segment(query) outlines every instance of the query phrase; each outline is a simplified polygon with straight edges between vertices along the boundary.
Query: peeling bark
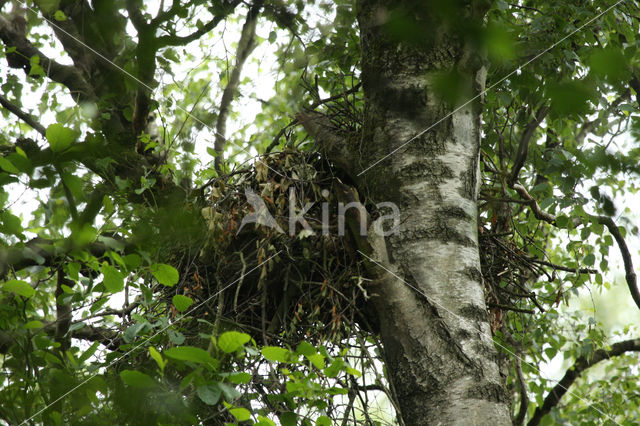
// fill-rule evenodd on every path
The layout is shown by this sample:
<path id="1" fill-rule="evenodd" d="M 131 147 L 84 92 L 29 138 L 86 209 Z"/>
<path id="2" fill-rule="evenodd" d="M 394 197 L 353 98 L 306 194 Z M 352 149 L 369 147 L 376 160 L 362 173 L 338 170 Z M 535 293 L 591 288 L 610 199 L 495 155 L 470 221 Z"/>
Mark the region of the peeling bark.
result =
<path id="1" fill-rule="evenodd" d="M 425 128 L 456 109 L 437 97 L 433 82 L 436 73 L 455 69 L 467 74 L 477 94 L 484 86 L 485 72 L 457 32 L 432 27 L 433 36 L 418 43 L 397 38 L 391 31 L 394 17 L 410 16 L 419 25 L 442 21 L 440 16 L 418 15 L 407 2 L 360 1 L 358 7 L 363 59 L 363 84 L 365 96 L 365 116 L 363 144 L 363 168 L 397 149 L 394 154 L 361 176 L 359 184 L 374 202 L 393 201 L 400 207 L 402 224 L 399 233 L 384 240 L 370 236 L 374 259 L 384 267 L 374 291 L 380 295 L 374 302 L 379 318 L 388 371 L 398 394 L 404 422 L 408 425 L 441 424 L 511 424 L 509 409 L 498 371 L 497 354 L 492 341 L 482 288 L 477 235 L 477 204 L 480 134 L 480 107 L 476 104 L 467 105 L 405 147 L 398 148 Z M 470 7 L 468 19 L 478 19 Z"/>

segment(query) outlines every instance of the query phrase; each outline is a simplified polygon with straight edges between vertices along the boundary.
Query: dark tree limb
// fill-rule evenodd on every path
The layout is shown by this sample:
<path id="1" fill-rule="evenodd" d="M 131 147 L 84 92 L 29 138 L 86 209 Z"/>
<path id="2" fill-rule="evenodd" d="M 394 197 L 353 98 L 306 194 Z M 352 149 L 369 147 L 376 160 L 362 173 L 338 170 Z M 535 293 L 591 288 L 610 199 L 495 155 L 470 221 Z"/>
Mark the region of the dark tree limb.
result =
<path id="1" fill-rule="evenodd" d="M 537 219 L 542 220 L 551 224 L 555 225 L 556 217 L 540 208 L 537 202 L 528 192 L 522 185 L 518 184 L 513 184 L 512 187 L 522 198 L 526 200 L 534 214 Z"/>
<path id="2" fill-rule="evenodd" d="M 540 124 L 546 116 L 550 108 L 543 104 L 535 114 L 534 118 L 525 128 L 520 140 L 508 182 L 511 187 L 518 179 L 518 176 L 527 159 L 529 144 L 532 138 Z"/>
<path id="3" fill-rule="evenodd" d="M 7 98 L 0 94 L 0 105 L 1 105 L 10 112 L 15 115 L 39 133 L 44 137 L 46 134 L 46 129 L 30 114 L 25 112 L 17 106 L 10 102 Z"/>
<path id="4" fill-rule="evenodd" d="M 71 325 L 72 315 L 71 307 L 69 303 L 64 303 L 61 297 L 65 293 L 62 286 L 65 285 L 70 287 L 74 286 L 74 282 L 66 278 L 61 266 L 57 272 L 57 282 L 55 294 L 56 300 L 56 316 L 54 337 L 57 342 L 61 344 L 60 349 L 62 353 L 70 348 L 70 338 L 67 334 Z"/>
<path id="5" fill-rule="evenodd" d="M 609 350 L 601 349 L 597 350 L 589 357 L 582 356 L 576 360 L 572 367 L 568 369 L 564 376 L 548 394 L 541 406 L 537 407 L 532 417 L 528 423 L 528 426 L 535 426 L 539 425 L 543 417 L 550 412 L 552 408 L 556 406 L 572 384 L 587 369 L 602 361 L 607 360 L 613 357 L 622 355 L 627 352 L 640 352 L 640 339 L 632 339 L 613 344 Z"/>
<path id="6" fill-rule="evenodd" d="M 630 252 L 622 235 L 619 228 L 616 225 L 611 217 L 605 216 L 590 216 L 590 218 L 607 227 L 608 230 L 615 239 L 622 256 L 625 270 L 625 276 L 628 287 L 636 306 L 640 309 L 640 293 L 637 284 L 637 278 L 634 269 Z"/>
<path id="7" fill-rule="evenodd" d="M 355 168 L 355 163 L 354 152 L 350 148 L 346 135 L 334 126 L 331 122 L 330 118 L 323 114 L 317 112 L 309 111 L 296 114 L 296 118 L 306 131 L 317 143 L 320 151 L 331 161 L 337 165 L 341 170 L 348 174 L 352 175 Z"/>
<path id="8" fill-rule="evenodd" d="M 61 246 L 60 241 L 49 240 L 37 237 L 23 244 L 16 244 L 10 247 L 0 247 L 0 279 L 4 278 L 10 270 L 18 271 L 25 268 L 33 266 L 53 266 L 60 257 L 70 250 L 78 247 L 73 247 L 70 240 L 65 240 Z M 94 257 L 102 257 L 110 248 L 99 240 L 84 248 L 90 252 Z M 127 245 L 125 242 L 125 252 Z"/>
<path id="9" fill-rule="evenodd" d="M 523 425 L 527 412 L 529 405 L 529 400 L 527 392 L 527 386 L 522 370 L 521 362 L 521 358 L 519 355 L 515 357 L 515 366 L 519 385 L 520 395 L 520 406 L 518 412 L 513 420 L 513 426 L 519 426 Z"/>
<path id="10" fill-rule="evenodd" d="M 126 6 L 129 17 L 138 34 L 138 42 L 136 50 L 138 88 L 137 88 L 134 112 L 132 119 L 132 128 L 134 135 L 138 135 L 145 130 L 151 107 L 150 89 L 155 74 L 156 66 L 156 54 L 158 50 L 157 39 L 155 35 L 155 28 L 146 22 L 140 10 L 141 5 L 141 1 L 137 0 L 126 0 Z M 138 147 L 138 152 L 143 154 L 144 148 Z"/>
<path id="11" fill-rule="evenodd" d="M 26 38 L 26 34 L 18 29 L 15 25 L 4 16 L 0 14 L 0 39 L 7 48 L 16 48 L 13 52 L 7 53 L 6 58 L 7 62 L 10 67 L 24 70 L 27 75 L 32 71 L 32 65 L 30 60 L 34 55 L 39 57 L 39 64 L 48 78 L 65 86 L 69 89 L 72 95 L 77 96 L 81 100 L 91 101 L 95 100 L 95 95 L 92 87 L 87 83 L 82 74 L 76 67 L 64 65 L 58 63 L 50 59 L 38 49 Z"/>
<path id="12" fill-rule="evenodd" d="M 140 10 L 142 3 L 140 0 L 126 0 L 126 8 L 130 19 L 134 27 L 139 33 L 147 30 L 148 25 Z"/>
<path id="13" fill-rule="evenodd" d="M 171 46 L 183 46 L 202 37 L 205 34 L 213 30 L 227 15 L 220 15 L 215 17 L 200 28 L 187 36 L 167 35 L 158 37 L 157 41 L 159 48 Z M 234 7 L 240 2 L 236 1 L 233 4 Z"/>
<path id="14" fill-rule="evenodd" d="M 67 338 L 70 339 L 80 339 L 95 342 L 99 342 L 109 349 L 113 350 L 117 349 L 122 342 L 121 334 L 117 331 L 105 328 L 87 325 L 85 327 L 71 332 Z M 16 340 L 16 335 L 9 331 L 0 331 L 0 354 L 6 354 Z M 43 332 L 52 337 L 56 337 L 57 321 L 46 323 L 42 329 Z"/>
<path id="15" fill-rule="evenodd" d="M 229 76 L 228 82 L 224 90 L 220 103 L 216 126 L 216 136 L 214 146 L 217 155 L 214 162 L 216 170 L 220 173 L 223 157 L 223 153 L 226 142 L 226 124 L 233 99 L 237 93 L 242 69 L 247 58 L 257 45 L 255 39 L 257 22 L 259 13 L 262 6 L 263 1 L 256 1 L 249 11 L 244 26 L 243 26 L 236 54 L 236 62 L 234 67 Z"/>

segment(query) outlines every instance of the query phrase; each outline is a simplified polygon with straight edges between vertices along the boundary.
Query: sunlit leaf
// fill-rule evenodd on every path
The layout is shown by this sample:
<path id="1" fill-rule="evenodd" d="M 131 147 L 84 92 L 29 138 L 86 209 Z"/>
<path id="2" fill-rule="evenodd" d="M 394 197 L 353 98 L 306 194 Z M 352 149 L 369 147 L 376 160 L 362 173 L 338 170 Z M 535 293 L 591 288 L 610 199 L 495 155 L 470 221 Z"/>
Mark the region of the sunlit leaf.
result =
<path id="1" fill-rule="evenodd" d="M 2 289 L 5 291 L 11 292 L 17 295 L 22 296 L 26 298 L 29 298 L 35 295 L 35 289 L 30 285 L 26 282 L 21 280 L 17 280 L 9 280 L 2 284 Z"/>
<path id="2" fill-rule="evenodd" d="M 150 270 L 152 274 L 158 281 L 160 283 L 166 286 L 174 286 L 178 282 L 179 278 L 179 274 L 177 270 L 173 267 L 168 264 L 154 264 L 150 266 Z"/>

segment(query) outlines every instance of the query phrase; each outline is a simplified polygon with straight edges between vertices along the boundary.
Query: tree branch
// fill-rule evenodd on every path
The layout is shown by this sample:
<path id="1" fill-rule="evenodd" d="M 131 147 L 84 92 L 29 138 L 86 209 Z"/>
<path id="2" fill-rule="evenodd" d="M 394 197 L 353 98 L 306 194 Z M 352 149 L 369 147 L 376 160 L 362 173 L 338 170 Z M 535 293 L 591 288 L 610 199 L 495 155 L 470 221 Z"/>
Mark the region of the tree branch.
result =
<path id="1" fill-rule="evenodd" d="M 187 36 L 167 35 L 162 36 L 157 39 L 159 47 L 178 46 L 183 46 L 198 39 L 215 28 L 227 15 L 221 15 L 215 17 L 200 28 Z M 237 5 L 239 2 L 235 2 Z"/>
<path id="2" fill-rule="evenodd" d="M 609 119 L 609 114 L 616 108 L 625 100 L 630 96 L 630 91 L 631 90 L 627 89 L 619 96 L 604 110 L 607 114 L 602 114 L 602 116 L 595 119 L 591 121 L 585 123 L 580 129 L 578 133 L 575 138 L 578 146 L 582 144 L 587 135 L 593 131 L 598 124 L 605 122 Z"/>
<path id="3" fill-rule="evenodd" d="M 528 154 L 529 144 L 536 130 L 549 111 L 547 106 L 543 105 L 538 110 L 535 115 L 533 120 L 526 126 L 519 143 L 516 155 L 508 182 L 511 187 L 517 180 L 520 172 L 525 163 Z"/>
<path id="4" fill-rule="evenodd" d="M 312 111 L 297 113 L 296 118 L 308 133 L 316 142 L 320 150 L 325 156 L 339 167 L 345 173 L 352 174 L 354 169 L 354 154 L 349 148 L 346 136 L 332 124 L 330 119 L 326 115 Z"/>
<path id="5" fill-rule="evenodd" d="M 527 203 L 530 207 L 534 214 L 537 219 L 542 220 L 551 224 L 555 225 L 556 217 L 540 208 L 537 202 L 528 192 L 522 185 L 518 184 L 513 184 L 512 187 L 523 199 L 527 200 Z"/>
<path id="6" fill-rule="evenodd" d="M 82 100 L 95 100 L 95 95 L 92 87 L 88 84 L 79 70 L 75 67 L 60 64 L 50 59 L 39 50 L 27 39 L 25 34 L 17 29 L 5 16 L 0 15 L 0 38 L 7 48 L 16 48 L 5 56 L 9 67 L 23 69 L 28 76 L 32 69 L 31 57 L 39 56 L 39 66 L 43 69 L 45 74 L 48 78 L 65 86 L 70 90 L 72 94 L 77 95 Z"/>
<path id="7" fill-rule="evenodd" d="M 520 391 L 520 405 L 519 410 L 515 417 L 513 421 L 513 426 L 521 426 L 524 422 L 527 412 L 529 404 L 529 400 L 527 392 L 527 387 L 522 370 L 520 353 L 517 354 L 519 355 L 515 357 L 515 364 L 516 370 Z"/>
<path id="8" fill-rule="evenodd" d="M 0 94 L 0 104 L 6 109 L 15 115 L 23 121 L 30 126 L 44 137 L 46 136 L 46 129 L 31 115 L 23 111 L 17 106 L 10 102 L 7 98 Z"/>
<path id="9" fill-rule="evenodd" d="M 545 415 L 549 413 L 551 409 L 557 405 L 562 397 L 575 380 L 587 369 L 604 360 L 607 360 L 613 357 L 622 355 L 627 352 L 640 352 L 640 339 L 632 339 L 613 344 L 610 350 L 598 349 L 589 358 L 582 356 L 576 360 L 572 367 L 569 368 L 563 377 L 549 393 L 541 406 L 537 407 L 532 417 L 528 423 L 528 426 L 537 426 Z"/>
<path id="10" fill-rule="evenodd" d="M 134 27 L 139 33 L 147 30 L 148 25 L 142 14 L 140 10 L 141 2 L 140 0 L 126 0 L 126 8 L 130 19 Z"/>
<path id="11" fill-rule="evenodd" d="M 263 1 L 256 1 L 249 11 L 244 25 L 241 34 L 237 49 L 235 66 L 230 75 L 221 99 L 216 125 L 216 137 L 214 145 L 215 150 L 218 154 L 214 162 L 216 170 L 221 173 L 221 163 L 223 159 L 223 153 L 226 141 L 226 123 L 230 110 L 231 103 L 238 90 L 241 72 L 244 64 L 249 55 L 257 45 L 255 41 L 256 27 L 259 13 L 262 6 Z"/>
<path id="12" fill-rule="evenodd" d="M 637 285 L 637 278 L 634 269 L 630 252 L 622 234 L 612 218 L 605 216 L 586 215 L 591 222 L 595 222 L 604 225 L 615 239 L 622 256 L 625 270 L 625 277 L 628 287 L 636 306 L 640 309 L 640 291 Z M 556 224 L 556 216 L 542 210 L 535 199 L 530 195 L 522 185 L 518 184 L 513 184 L 513 189 L 517 191 L 520 196 L 529 201 L 529 205 L 537 219 L 547 222 L 555 226 Z M 579 224 L 579 219 L 576 218 L 575 222 Z"/>
<path id="13" fill-rule="evenodd" d="M 97 341 L 104 345 L 109 349 L 116 350 L 121 343 L 121 336 L 119 332 L 105 328 L 86 325 L 85 327 L 71 332 L 69 338 L 79 339 L 91 341 Z M 0 354 L 6 354 L 14 343 L 16 336 L 11 331 L 0 331 Z M 55 337 L 56 333 L 56 321 L 52 322 L 46 323 L 41 330 L 50 336 Z"/>
<path id="14" fill-rule="evenodd" d="M 622 256 L 625 270 L 625 276 L 628 287 L 636 306 L 640 309 L 640 293 L 637 286 L 637 280 L 632 261 L 631 254 L 621 233 L 620 230 L 614 222 L 612 218 L 607 216 L 590 216 L 590 218 L 607 227 L 609 231 L 615 239 Z"/>
<path id="15" fill-rule="evenodd" d="M 66 245 L 61 248 L 60 243 L 53 240 L 48 240 L 38 237 L 25 243 L 15 244 L 10 247 L 0 247 L 0 279 L 4 278 L 10 270 L 17 271 L 32 266 L 52 266 L 59 257 L 65 254 L 68 250 L 72 249 L 70 240 L 65 241 Z M 94 257 L 102 257 L 110 248 L 106 246 L 103 242 L 97 241 L 88 245 L 85 249 L 89 251 Z"/>

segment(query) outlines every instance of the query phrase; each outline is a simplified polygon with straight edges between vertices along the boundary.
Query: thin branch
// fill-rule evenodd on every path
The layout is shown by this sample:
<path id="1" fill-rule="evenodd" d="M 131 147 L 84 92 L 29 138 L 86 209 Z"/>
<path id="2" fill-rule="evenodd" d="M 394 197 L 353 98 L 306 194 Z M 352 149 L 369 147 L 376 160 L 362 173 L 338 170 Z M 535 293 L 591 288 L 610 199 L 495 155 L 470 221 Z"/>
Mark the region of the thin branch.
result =
<path id="1" fill-rule="evenodd" d="M 0 104 L 9 111 L 15 115 L 43 136 L 46 136 L 46 129 L 31 115 L 23 111 L 17 106 L 10 102 L 7 98 L 0 94 Z"/>
<path id="2" fill-rule="evenodd" d="M 584 356 L 579 357 L 572 366 L 568 369 L 563 377 L 547 395 L 542 405 L 537 407 L 531 419 L 528 423 L 528 426 L 535 426 L 539 425 L 543 417 L 550 412 L 552 408 L 556 406 L 572 384 L 584 371 L 598 363 L 616 356 L 619 356 L 627 352 L 640 352 L 640 339 L 632 339 L 613 344 L 610 350 L 599 349 L 592 353 L 588 358 Z"/>
<path id="3" fill-rule="evenodd" d="M 630 90 L 626 89 L 622 94 L 609 104 L 605 110 L 606 114 L 602 114 L 602 116 L 590 121 L 583 124 L 575 138 L 578 146 L 582 144 L 587 135 L 593 131 L 598 125 L 609 120 L 609 116 L 612 111 L 620 105 L 623 101 L 628 99 L 630 95 Z"/>
<path id="4" fill-rule="evenodd" d="M 537 219 L 542 220 L 551 224 L 555 225 L 556 217 L 540 208 L 537 202 L 528 192 L 522 185 L 518 184 L 513 184 L 512 187 L 521 197 L 528 201 L 528 205 L 529 205 L 534 214 Z"/>
<path id="5" fill-rule="evenodd" d="M 528 154 L 529 144 L 532 138 L 540 124 L 546 116 L 550 108 L 544 105 L 535 113 L 534 119 L 526 126 L 519 143 L 516 155 L 509 179 L 508 181 L 511 187 L 517 180 L 519 173 L 524 165 Z"/>
<path id="6" fill-rule="evenodd" d="M 527 387 L 522 370 L 521 363 L 521 357 L 519 352 L 515 358 L 515 364 L 516 370 L 520 391 L 520 405 L 519 410 L 513 421 L 513 426 L 519 426 L 523 425 L 527 412 L 529 404 L 529 400 L 527 392 Z"/>
<path id="7" fill-rule="evenodd" d="M 625 270 L 625 277 L 628 287 L 636 306 L 640 309 L 640 291 L 637 285 L 637 278 L 633 266 L 631 255 L 627 245 L 619 229 L 611 217 L 605 216 L 586 215 L 589 221 L 598 223 L 604 225 L 615 239 L 622 256 Z M 520 196 L 529 201 L 529 205 L 537 219 L 542 220 L 556 226 L 556 216 L 542 210 L 535 199 L 530 195 L 522 185 L 518 184 L 514 184 L 513 189 L 517 191 Z M 575 225 L 581 223 L 577 217 L 574 221 Z"/>
<path id="8" fill-rule="evenodd" d="M 556 270 L 584 274 L 596 274 L 599 272 L 595 269 L 589 268 L 573 268 L 555 264 L 554 263 L 535 258 L 527 258 L 528 261 L 538 264 L 548 266 Z"/>
<path id="9" fill-rule="evenodd" d="M 230 110 L 231 103 L 237 92 L 240 80 L 240 75 L 244 64 L 249 55 L 257 45 L 255 38 L 258 15 L 262 6 L 263 1 L 257 1 L 249 10 L 245 23 L 242 29 L 241 36 L 238 45 L 236 56 L 236 64 L 230 75 L 221 99 L 216 125 L 216 136 L 214 148 L 218 154 L 214 162 L 216 170 L 220 173 L 221 169 L 221 163 L 223 159 L 223 153 L 226 141 L 226 123 Z"/>
<path id="10" fill-rule="evenodd" d="M 227 15 L 221 15 L 215 17 L 200 28 L 187 36 L 167 35 L 159 37 L 157 40 L 159 48 L 171 46 L 183 46 L 202 37 L 202 36 L 215 28 Z"/>
<path id="11" fill-rule="evenodd" d="M 520 308 L 513 306 L 501 304 L 491 303 L 487 304 L 491 307 L 496 307 L 501 309 L 502 310 L 524 313 L 529 314 L 533 314 L 536 313 L 532 310 L 528 309 Z"/>
<path id="12" fill-rule="evenodd" d="M 607 216 L 590 216 L 590 218 L 607 227 L 609 231 L 615 239 L 622 256 L 625 270 L 625 276 L 628 287 L 636 306 L 640 309 L 640 293 L 637 286 L 637 280 L 632 261 L 631 254 L 619 229 L 614 222 L 613 219 Z"/>

